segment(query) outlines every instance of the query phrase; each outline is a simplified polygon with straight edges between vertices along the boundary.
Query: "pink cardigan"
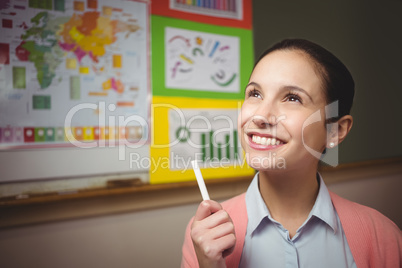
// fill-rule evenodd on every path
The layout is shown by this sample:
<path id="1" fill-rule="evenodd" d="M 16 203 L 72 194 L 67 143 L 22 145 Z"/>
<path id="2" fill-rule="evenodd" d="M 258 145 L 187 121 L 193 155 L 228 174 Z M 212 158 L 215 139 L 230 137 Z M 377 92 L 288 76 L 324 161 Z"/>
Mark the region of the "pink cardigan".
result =
<path id="1" fill-rule="evenodd" d="M 402 267 L 402 236 L 401 231 L 393 222 L 377 211 L 371 208 L 343 199 L 330 191 L 331 198 L 339 217 L 356 264 L 358 268 L 365 267 L 395 268 Z M 244 193 L 222 203 L 223 208 L 228 212 L 234 222 L 237 241 L 235 247 L 234 252 L 226 258 L 226 263 L 227 267 L 238 267 L 240 260 L 243 248 L 247 225 L 247 213 Z M 199 267 L 190 235 L 191 220 L 187 227 L 182 252 L 182 260 L 181 267 Z"/>

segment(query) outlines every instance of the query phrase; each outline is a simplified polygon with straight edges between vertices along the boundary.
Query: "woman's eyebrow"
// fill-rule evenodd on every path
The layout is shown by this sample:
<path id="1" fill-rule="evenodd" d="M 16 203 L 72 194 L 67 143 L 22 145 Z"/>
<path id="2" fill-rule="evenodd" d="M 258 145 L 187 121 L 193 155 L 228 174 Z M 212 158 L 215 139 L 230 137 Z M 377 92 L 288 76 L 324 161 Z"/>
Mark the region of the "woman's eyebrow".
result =
<path id="1" fill-rule="evenodd" d="M 284 86 L 283 89 L 284 90 L 290 91 L 289 90 L 302 92 L 303 94 L 307 95 L 309 99 L 310 99 L 313 104 L 314 102 L 312 98 L 307 92 L 307 91 L 302 88 L 296 86 L 292 86 L 292 85 L 290 86 Z"/>
<path id="2" fill-rule="evenodd" d="M 261 88 L 259 84 L 255 82 L 249 82 L 251 83 L 247 84 L 246 88 L 250 86 L 253 86 L 257 88 Z"/>

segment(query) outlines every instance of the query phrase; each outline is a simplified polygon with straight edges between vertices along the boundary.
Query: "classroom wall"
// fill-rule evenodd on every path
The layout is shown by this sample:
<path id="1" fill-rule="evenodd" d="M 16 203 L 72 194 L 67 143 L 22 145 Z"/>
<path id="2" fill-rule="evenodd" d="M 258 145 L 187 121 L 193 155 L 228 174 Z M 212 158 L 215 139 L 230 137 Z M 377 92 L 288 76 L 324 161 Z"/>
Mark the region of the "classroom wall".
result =
<path id="1" fill-rule="evenodd" d="M 126 267 L 151 268 L 160 267 L 169 268 L 180 267 L 181 249 L 186 224 L 197 208 L 197 203 L 167 208 L 82 219 L 0 230 L 0 244 L 1 266 L 13 268 L 37 267 L 46 268 L 94 267 L 101 268 L 121 268 Z M 361 180 L 333 184 L 328 187 L 334 192 L 351 200 L 374 207 L 395 221 L 402 228 L 402 217 L 399 206 L 402 202 L 402 198 L 398 191 L 402 188 L 402 174 L 383 177 L 373 177 Z"/>
<path id="2" fill-rule="evenodd" d="M 257 55 L 268 45 L 287 37 L 304 37 L 320 43 L 338 55 L 349 67 L 357 82 L 357 96 L 353 112 L 355 119 L 355 129 L 341 147 L 340 156 L 342 162 L 348 162 L 397 156 L 402 154 L 401 126 L 394 122 L 399 122 L 402 107 L 399 103 L 402 96 L 401 86 L 398 80 L 401 74 L 402 46 L 400 31 L 402 2 L 397 0 L 375 1 L 311 1 L 276 1 L 254 0 L 254 30 L 255 54 Z M 159 209 L 27 226 L 0 230 L 0 254 L 2 267 L 131 267 L 179 267 L 184 228 L 196 209 L 197 203 Z M 402 227 L 402 217 L 399 206 L 402 202 L 399 190 L 402 186 L 402 174 L 385 177 L 374 177 L 353 181 L 333 184 L 328 187 L 340 195 L 352 200 L 378 209 Z M 379 103 L 383 103 L 382 108 L 378 108 Z"/>
<path id="3" fill-rule="evenodd" d="M 402 156 L 402 126 L 399 122 L 402 115 L 402 107 L 400 103 L 402 96 L 402 87 L 400 81 L 402 70 L 402 37 L 400 33 L 402 22 L 402 17 L 399 12 L 402 8 L 402 1 L 396 0 L 374 1 L 376 0 L 360 1 L 339 0 L 335 1 L 306 0 L 302 1 L 293 0 L 281 1 L 272 1 L 254 0 L 253 5 L 253 19 L 255 52 L 256 58 L 270 45 L 285 38 L 305 38 L 320 44 L 329 50 L 342 60 L 352 73 L 356 86 L 356 94 L 352 112 L 354 119 L 354 125 L 350 134 L 340 147 L 340 162 L 345 163 L 398 156 Z"/>

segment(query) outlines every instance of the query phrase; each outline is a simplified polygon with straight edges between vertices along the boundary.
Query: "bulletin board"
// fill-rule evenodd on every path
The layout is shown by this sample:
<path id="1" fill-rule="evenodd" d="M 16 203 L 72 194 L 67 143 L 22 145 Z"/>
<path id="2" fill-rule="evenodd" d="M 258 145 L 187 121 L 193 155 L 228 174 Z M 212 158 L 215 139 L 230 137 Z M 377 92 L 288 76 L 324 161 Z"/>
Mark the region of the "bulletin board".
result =
<path id="1" fill-rule="evenodd" d="M 151 150 L 151 163 L 150 183 L 166 183 L 193 180 L 194 176 L 190 164 L 191 160 L 198 160 L 205 179 L 232 177 L 251 175 L 254 171 L 245 163 L 237 132 L 237 119 L 244 95 L 243 87 L 247 83 L 253 64 L 252 34 L 250 30 L 186 21 L 180 19 L 152 15 L 152 22 L 153 27 L 152 36 L 153 44 L 152 48 L 153 106 L 153 130 Z"/>
<path id="2" fill-rule="evenodd" d="M 0 180 L 0 197 L 8 194 L 7 185 L 14 182 L 60 181 L 64 188 L 75 188 L 73 178 L 103 177 L 139 177 L 144 183 L 161 184 L 194 180 L 194 176 L 188 165 L 189 161 L 198 158 L 205 179 L 236 177 L 254 173 L 245 163 L 236 132 L 238 111 L 244 97 L 243 88 L 248 79 L 254 61 L 251 22 L 251 2 L 242 0 L 203 1 L 81 0 L 40 1 L 30 0 L 25 3 L 15 0 L 9 0 L 0 5 L 2 16 L 0 51 L 0 158 L 2 173 Z M 211 121 L 211 128 L 204 128 L 202 122 Z M 184 159 L 176 165 L 173 160 Z M 198 143 L 195 149 L 190 142 Z M 177 111 L 182 117 L 177 120 Z"/>

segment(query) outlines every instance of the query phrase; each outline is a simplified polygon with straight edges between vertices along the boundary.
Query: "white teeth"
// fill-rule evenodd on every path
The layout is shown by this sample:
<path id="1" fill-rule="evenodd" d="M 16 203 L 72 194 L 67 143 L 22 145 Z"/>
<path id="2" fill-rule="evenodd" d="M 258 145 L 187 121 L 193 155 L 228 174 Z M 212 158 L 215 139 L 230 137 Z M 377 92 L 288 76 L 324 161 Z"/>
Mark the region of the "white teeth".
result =
<path id="1" fill-rule="evenodd" d="M 252 136 L 252 141 L 255 143 L 263 145 L 279 145 L 283 143 L 281 141 L 276 139 L 277 138 L 271 138 L 263 137 L 255 135 Z"/>
<path id="2" fill-rule="evenodd" d="M 271 138 L 268 138 L 266 144 L 264 145 L 270 145 L 271 143 Z"/>

